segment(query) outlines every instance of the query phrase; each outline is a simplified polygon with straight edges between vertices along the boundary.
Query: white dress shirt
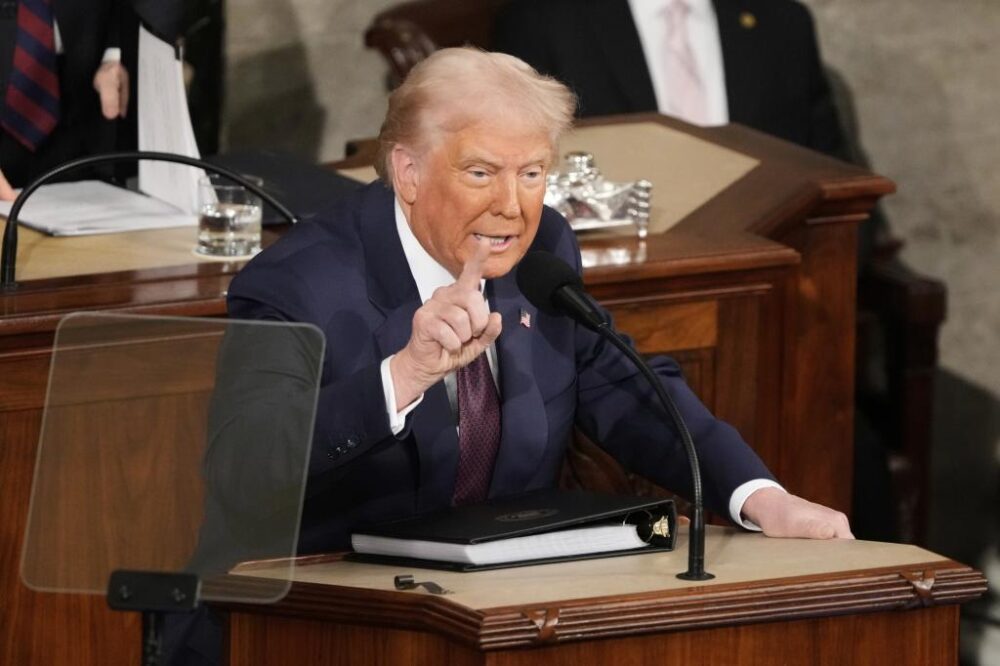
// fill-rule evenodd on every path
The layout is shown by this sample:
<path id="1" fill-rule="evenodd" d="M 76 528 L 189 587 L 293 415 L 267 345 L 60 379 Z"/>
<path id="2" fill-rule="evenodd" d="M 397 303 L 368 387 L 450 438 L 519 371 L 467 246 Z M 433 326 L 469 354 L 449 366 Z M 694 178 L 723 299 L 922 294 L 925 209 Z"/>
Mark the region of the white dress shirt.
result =
<path id="1" fill-rule="evenodd" d="M 415 280 L 422 303 L 430 299 L 437 288 L 452 285 L 456 279 L 428 253 L 415 237 L 397 199 L 395 203 L 395 218 L 397 230 L 410 271 Z M 423 394 L 401 410 L 397 408 L 390 366 L 392 355 L 382 361 L 380 368 L 388 419 L 392 433 L 397 436 L 404 428 L 407 416 L 423 399 Z M 760 530 L 758 526 L 742 518 L 741 512 L 746 499 L 756 490 L 767 487 L 782 488 L 779 484 L 767 479 L 755 479 L 742 484 L 731 495 L 728 508 L 733 521 L 751 530 Z M 457 415 L 457 394 L 455 373 L 451 373 L 444 379 L 453 413 Z M 497 362 L 495 345 L 490 345 L 487 352 L 493 379 L 497 382 Z"/>
<path id="2" fill-rule="evenodd" d="M 687 29 L 700 80 L 705 89 L 708 119 L 707 126 L 723 125 L 729 122 L 728 107 L 721 42 L 716 14 L 711 0 L 629 0 L 630 9 L 638 32 L 655 93 L 658 108 L 661 113 L 669 114 L 669 103 L 671 91 L 665 89 L 667 59 L 669 55 L 665 10 L 673 1 L 682 1 L 688 4 Z"/>

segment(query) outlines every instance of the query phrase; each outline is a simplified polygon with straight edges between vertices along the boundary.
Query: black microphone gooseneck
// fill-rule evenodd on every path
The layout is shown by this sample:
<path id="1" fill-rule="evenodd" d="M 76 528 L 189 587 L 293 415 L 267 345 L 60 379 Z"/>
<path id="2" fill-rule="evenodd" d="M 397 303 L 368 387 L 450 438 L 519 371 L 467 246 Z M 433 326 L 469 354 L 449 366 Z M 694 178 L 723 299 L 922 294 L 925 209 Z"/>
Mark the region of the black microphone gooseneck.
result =
<path id="1" fill-rule="evenodd" d="M 171 162 L 200 168 L 206 171 L 228 178 L 252 192 L 276 209 L 278 213 L 292 224 L 297 223 L 298 219 L 292 212 L 260 187 L 235 171 L 191 157 L 169 153 L 145 151 L 123 151 L 85 157 L 67 162 L 44 173 L 23 188 L 16 199 L 8 216 L 2 244 L 2 257 L 0 257 L 0 291 L 13 291 L 17 286 L 15 278 L 18 238 L 17 219 L 26 200 L 41 186 L 56 177 L 86 166 L 141 160 Z"/>
<path id="2" fill-rule="evenodd" d="M 654 389 L 682 440 L 689 461 L 693 487 L 693 513 L 689 531 L 688 570 L 676 576 L 681 579 L 698 581 L 712 579 L 714 575 L 705 571 L 705 524 L 701 476 L 697 455 L 691 435 L 671 396 L 665 391 L 659 379 L 640 355 L 610 327 L 585 294 L 581 278 L 564 262 L 550 253 L 535 251 L 527 254 L 519 264 L 516 276 L 518 287 L 530 302 L 544 312 L 554 315 L 567 315 L 600 335 L 625 354 L 640 371 Z"/>

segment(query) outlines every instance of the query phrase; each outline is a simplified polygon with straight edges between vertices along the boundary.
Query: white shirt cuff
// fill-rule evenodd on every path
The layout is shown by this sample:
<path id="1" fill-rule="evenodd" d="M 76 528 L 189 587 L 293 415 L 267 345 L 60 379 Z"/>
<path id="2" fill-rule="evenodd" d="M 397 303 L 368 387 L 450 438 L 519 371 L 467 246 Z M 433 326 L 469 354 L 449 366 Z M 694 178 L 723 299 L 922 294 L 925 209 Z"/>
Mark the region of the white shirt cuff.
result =
<path id="1" fill-rule="evenodd" d="M 761 531 L 760 527 L 754 523 L 742 517 L 742 509 L 745 502 L 753 493 L 760 489 L 773 487 L 784 491 L 783 487 L 774 481 L 767 479 L 756 479 L 748 481 L 737 487 L 730 497 L 729 506 L 730 517 L 736 523 L 751 531 Z"/>
<path id="2" fill-rule="evenodd" d="M 105 49 L 102 59 L 102 63 L 113 62 L 121 62 L 121 49 L 117 47 L 110 47 Z"/>
<path id="3" fill-rule="evenodd" d="M 388 419 L 391 431 L 394 436 L 398 434 L 405 428 L 407 415 L 421 403 L 424 396 L 422 394 L 401 411 L 397 411 L 393 381 L 390 369 L 390 362 L 392 355 L 383 360 L 380 366 L 380 370 Z"/>

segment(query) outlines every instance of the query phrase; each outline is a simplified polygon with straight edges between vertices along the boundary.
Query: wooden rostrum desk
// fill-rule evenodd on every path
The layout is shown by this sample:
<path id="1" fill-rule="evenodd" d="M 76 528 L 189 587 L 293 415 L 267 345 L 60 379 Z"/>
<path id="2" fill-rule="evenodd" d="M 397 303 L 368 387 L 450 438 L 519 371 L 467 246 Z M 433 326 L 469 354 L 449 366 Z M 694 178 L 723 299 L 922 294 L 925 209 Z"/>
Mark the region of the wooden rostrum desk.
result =
<path id="1" fill-rule="evenodd" d="M 581 236 L 587 288 L 614 313 L 618 327 L 633 336 L 643 353 L 668 352 L 678 359 L 694 389 L 713 412 L 737 427 L 789 490 L 846 511 L 850 509 L 852 462 L 856 231 L 877 198 L 894 190 L 889 180 L 738 126 L 695 128 L 653 114 L 585 122 L 563 147 L 591 149 L 608 178 L 622 180 L 642 176 L 653 181 L 654 230 L 644 244 L 631 235 Z M 17 574 L 53 335 L 61 316 L 79 310 L 222 317 L 227 286 L 242 263 L 200 261 L 190 251 L 195 231 L 189 228 L 75 239 L 39 238 L 22 229 L 17 291 L 0 295 L 0 485 L 4 494 L 0 522 L 0 664 L 102 664 L 135 663 L 138 641 L 121 640 L 123 630 L 138 632 L 138 620 L 106 611 L 103 600 L 33 593 L 20 584 Z M 565 482 L 615 492 L 649 491 L 642 479 L 626 476 L 594 447 L 582 443 L 571 455 Z M 265 245 L 281 230 L 265 232 Z"/>
<path id="2" fill-rule="evenodd" d="M 228 656 L 231 666 L 286 663 L 322 666 L 358 666 L 408 664 L 539 666 L 702 664 L 944 664 L 957 662 L 959 602 L 978 597 L 987 587 L 981 573 L 914 546 L 871 542 L 779 539 L 711 526 L 706 543 L 709 568 L 718 578 L 702 583 L 683 582 L 674 575 L 686 568 L 686 531 L 681 532 L 677 551 L 470 573 L 460 573 L 349 562 L 335 556 L 302 558 L 295 568 L 290 593 L 275 606 L 228 606 Z M 438 596 L 422 590 L 395 592 L 392 578 L 399 573 L 411 573 L 417 581 L 434 581 L 450 593 Z M 259 563 L 244 566 L 239 573 L 253 577 L 287 576 L 288 568 Z"/>

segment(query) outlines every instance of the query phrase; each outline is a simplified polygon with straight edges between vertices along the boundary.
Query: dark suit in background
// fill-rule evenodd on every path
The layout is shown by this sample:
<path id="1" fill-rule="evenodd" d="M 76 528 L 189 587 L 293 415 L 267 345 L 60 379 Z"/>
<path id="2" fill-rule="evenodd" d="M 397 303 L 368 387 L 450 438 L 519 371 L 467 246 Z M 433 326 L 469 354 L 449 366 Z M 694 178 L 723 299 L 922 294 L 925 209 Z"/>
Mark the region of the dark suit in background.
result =
<path id="1" fill-rule="evenodd" d="M 713 0 L 721 43 L 730 122 L 739 123 L 839 158 L 846 157 L 842 132 L 820 60 L 812 17 L 804 6 L 792 0 Z M 541 72 L 561 80 L 579 95 L 581 117 L 657 111 L 657 102 L 639 36 L 627 0 L 517 0 L 500 12 L 494 37 L 494 49 L 520 57 Z"/>
<path id="2" fill-rule="evenodd" d="M 19 187 L 43 172 L 67 160 L 84 155 L 113 149 L 115 144 L 115 123 L 102 118 L 99 98 L 93 87 L 93 77 L 101 63 L 106 48 L 118 45 L 118 9 L 116 0 L 52 0 L 53 10 L 63 45 L 63 52 L 58 58 L 58 72 L 60 92 L 60 119 L 54 130 L 33 154 L 0 128 L 0 168 L 12 186 Z M 16 20 L 17 4 L 16 0 L 1 0 L 0 6 L 0 104 L 6 92 L 8 75 L 12 64 L 17 27 Z"/>

